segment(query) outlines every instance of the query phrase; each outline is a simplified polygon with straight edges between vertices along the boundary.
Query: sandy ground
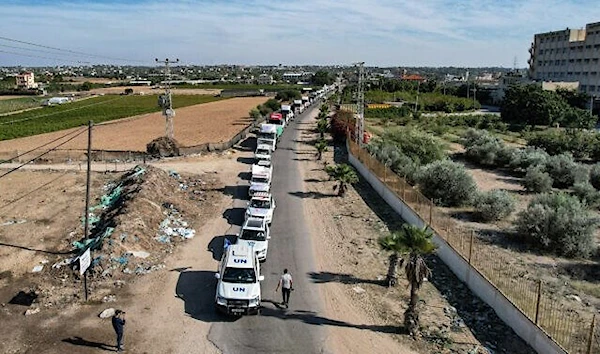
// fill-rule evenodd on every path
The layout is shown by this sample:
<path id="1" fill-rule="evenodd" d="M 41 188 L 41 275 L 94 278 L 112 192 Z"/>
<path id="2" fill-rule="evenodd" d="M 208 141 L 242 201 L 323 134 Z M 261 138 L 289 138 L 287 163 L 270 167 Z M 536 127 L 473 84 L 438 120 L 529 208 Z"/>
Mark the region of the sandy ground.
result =
<path id="1" fill-rule="evenodd" d="M 238 133 L 252 122 L 248 114 L 250 109 L 265 101 L 265 97 L 253 97 L 249 98 L 235 98 L 176 109 L 176 115 L 174 119 L 175 137 L 182 146 L 191 146 L 211 142 L 216 143 L 226 141 Z M 109 122 L 96 126 L 93 132 L 93 149 L 102 150 L 115 150 L 146 151 L 146 144 L 156 138 L 164 135 L 164 118 L 161 113 L 157 112 Z M 63 135 L 82 128 L 71 129 L 0 142 L 0 153 L 4 152 L 25 151 L 51 141 Z M 83 134 L 62 146 L 61 149 L 85 149 L 87 145 L 87 134 Z"/>
<path id="2" fill-rule="evenodd" d="M 121 87 L 110 87 L 94 89 L 89 91 L 90 93 L 97 94 L 119 94 L 123 93 L 126 88 L 132 88 L 135 94 L 155 94 L 159 92 L 163 91 L 163 89 L 154 89 L 149 86 L 123 86 Z M 215 95 L 219 94 L 223 90 L 219 89 L 187 89 L 173 88 L 172 91 L 174 94 L 197 95 Z"/>

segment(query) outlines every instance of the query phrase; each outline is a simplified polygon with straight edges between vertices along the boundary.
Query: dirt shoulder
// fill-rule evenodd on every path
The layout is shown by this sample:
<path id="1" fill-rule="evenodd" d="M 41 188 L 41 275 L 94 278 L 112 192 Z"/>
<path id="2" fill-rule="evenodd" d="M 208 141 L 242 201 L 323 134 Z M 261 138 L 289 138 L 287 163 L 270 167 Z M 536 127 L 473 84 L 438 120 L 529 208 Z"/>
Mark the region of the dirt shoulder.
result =
<path id="1" fill-rule="evenodd" d="M 404 333 L 402 321 L 409 295 L 408 285 L 401 270 L 398 286 L 388 289 L 383 282 L 387 269 L 387 254 L 380 251 L 376 241 L 378 237 L 401 226 L 402 220 L 372 189 L 364 180 L 348 191 L 346 197 L 342 199 L 334 195 L 333 184 L 323 170 L 324 163 L 345 162 L 345 149 L 330 146 L 321 163 L 316 161 L 313 154 L 315 150 L 311 143 L 317 136 L 312 132 L 313 124 L 305 125 L 297 155 L 303 157 L 303 175 L 305 182 L 305 210 L 311 223 L 312 234 L 317 235 L 314 241 L 321 271 L 311 275 L 314 282 L 321 284 L 321 290 L 326 303 L 327 317 L 352 324 L 330 329 L 329 341 L 334 352 L 353 353 L 378 352 L 415 353 L 463 353 L 476 350 L 480 353 L 492 352 L 517 353 L 534 353 L 495 315 L 494 311 L 471 294 L 437 257 L 432 257 L 427 261 L 433 272 L 433 280 L 425 283 L 421 291 L 422 310 L 421 323 L 425 339 L 416 342 Z"/>

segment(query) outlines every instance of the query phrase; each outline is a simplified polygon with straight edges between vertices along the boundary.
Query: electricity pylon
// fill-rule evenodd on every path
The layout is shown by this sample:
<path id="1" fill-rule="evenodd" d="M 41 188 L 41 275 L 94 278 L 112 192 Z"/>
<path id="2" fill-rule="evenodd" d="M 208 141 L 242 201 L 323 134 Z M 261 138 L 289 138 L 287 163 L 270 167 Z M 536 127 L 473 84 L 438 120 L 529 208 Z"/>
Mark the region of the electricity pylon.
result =
<path id="1" fill-rule="evenodd" d="M 165 94 L 160 96 L 158 103 L 161 108 L 164 115 L 166 119 L 166 137 L 170 139 L 174 139 L 174 126 L 173 117 L 175 116 L 175 112 L 172 107 L 172 100 L 170 84 L 170 80 L 171 78 L 169 64 L 173 62 L 168 59 L 168 58 L 160 62 L 157 57 L 155 60 L 157 63 L 161 63 L 165 64 L 165 77 L 166 81 Z M 174 63 L 178 63 L 180 59 L 176 59 Z"/>
<path id="2" fill-rule="evenodd" d="M 362 147 L 364 142 L 363 135 L 364 137 L 364 62 L 353 63 L 355 64 L 353 65 L 358 66 L 358 78 L 357 101 L 357 110 L 355 131 L 357 143 Z"/>

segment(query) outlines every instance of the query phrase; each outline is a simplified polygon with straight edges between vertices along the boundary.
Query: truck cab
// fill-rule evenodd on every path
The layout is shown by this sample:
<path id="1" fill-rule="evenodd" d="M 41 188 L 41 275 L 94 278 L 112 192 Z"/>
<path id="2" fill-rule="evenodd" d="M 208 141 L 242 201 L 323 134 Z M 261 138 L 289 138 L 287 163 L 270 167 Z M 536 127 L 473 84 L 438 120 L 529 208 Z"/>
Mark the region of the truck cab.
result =
<path id="1" fill-rule="evenodd" d="M 255 160 L 271 160 L 272 150 L 270 145 L 263 144 L 259 144 L 256 149 L 255 152 L 254 156 Z"/>
<path id="2" fill-rule="evenodd" d="M 218 310 L 227 314 L 239 316 L 247 314 L 256 313 L 260 312 L 261 296 L 261 290 L 260 283 L 265 277 L 261 275 L 260 268 L 260 263 L 256 254 L 253 248 L 242 244 L 235 244 L 228 246 L 215 274 L 217 280 L 217 284 L 215 298 L 215 305 Z"/>
<path id="3" fill-rule="evenodd" d="M 264 218 L 250 217 L 244 222 L 236 240 L 236 245 L 244 245 L 253 249 L 259 261 L 265 261 L 267 257 L 269 239 L 271 238 L 269 226 Z"/>
<path id="4" fill-rule="evenodd" d="M 257 145 L 269 145 L 273 152 L 276 148 L 277 143 L 279 136 L 277 130 L 277 126 L 273 124 L 262 124 L 259 132 L 257 136 Z"/>
<path id="5" fill-rule="evenodd" d="M 272 176 L 272 170 L 270 167 L 266 167 L 255 164 L 256 165 L 252 165 L 252 174 L 248 193 L 251 198 L 254 194 L 258 192 L 270 192 Z"/>
<path id="6" fill-rule="evenodd" d="M 280 126 L 282 130 L 285 128 L 286 122 L 282 114 L 283 113 L 276 112 L 274 112 L 270 114 L 268 121 L 269 124 L 273 124 L 277 126 Z"/>

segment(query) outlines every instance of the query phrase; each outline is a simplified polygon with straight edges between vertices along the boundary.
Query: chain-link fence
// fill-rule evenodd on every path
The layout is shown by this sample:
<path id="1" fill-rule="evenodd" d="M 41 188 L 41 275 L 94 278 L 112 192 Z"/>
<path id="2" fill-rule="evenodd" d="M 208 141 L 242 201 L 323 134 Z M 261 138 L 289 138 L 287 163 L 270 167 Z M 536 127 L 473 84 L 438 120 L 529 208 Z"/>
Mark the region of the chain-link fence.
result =
<path id="1" fill-rule="evenodd" d="M 354 156 L 372 172 L 407 205 L 431 228 L 441 237 L 459 254 L 464 258 L 473 269 L 481 274 L 513 303 L 522 313 L 543 330 L 556 342 L 570 353 L 580 353 L 585 354 L 600 353 L 600 331 L 595 324 L 595 315 L 583 314 L 568 308 L 555 298 L 551 291 L 546 291 L 541 281 L 529 278 L 520 272 L 515 259 L 495 250 L 478 238 L 474 230 L 466 228 L 447 215 L 416 189 L 382 163 L 373 157 L 352 140 L 348 139 L 349 152 Z"/>

